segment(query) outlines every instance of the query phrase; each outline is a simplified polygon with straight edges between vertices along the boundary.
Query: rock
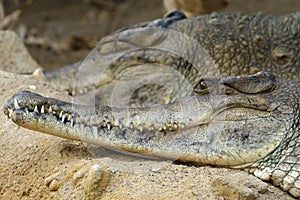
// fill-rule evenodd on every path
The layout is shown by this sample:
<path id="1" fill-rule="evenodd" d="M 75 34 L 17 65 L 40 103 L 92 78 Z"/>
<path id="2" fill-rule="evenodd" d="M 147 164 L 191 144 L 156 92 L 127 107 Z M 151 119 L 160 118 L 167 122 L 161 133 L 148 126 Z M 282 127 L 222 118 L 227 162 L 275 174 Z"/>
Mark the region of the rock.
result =
<path id="1" fill-rule="evenodd" d="M 15 32 L 8 30 L 6 31 L 0 31 L 0 70 L 9 71 L 7 72 L 24 73 L 31 73 L 36 69 L 40 67 L 32 58 L 25 47 L 22 41 L 17 35 Z"/>
<path id="2" fill-rule="evenodd" d="M 176 10 L 181 10 L 188 17 L 198 16 L 198 15 L 210 13 L 214 11 L 218 11 L 223 8 L 227 6 L 227 1 L 223 0 L 163 0 L 164 7 L 167 12 L 169 11 Z"/>

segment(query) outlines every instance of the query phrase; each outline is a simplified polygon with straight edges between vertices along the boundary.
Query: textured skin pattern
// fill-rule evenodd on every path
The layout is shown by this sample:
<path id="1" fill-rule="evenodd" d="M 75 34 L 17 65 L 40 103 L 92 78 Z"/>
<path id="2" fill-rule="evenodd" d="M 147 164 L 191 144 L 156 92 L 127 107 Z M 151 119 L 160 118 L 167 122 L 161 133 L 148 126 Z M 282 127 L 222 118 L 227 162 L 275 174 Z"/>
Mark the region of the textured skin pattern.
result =
<path id="1" fill-rule="evenodd" d="M 185 33 L 195 38 L 208 52 L 212 56 L 219 66 L 222 75 L 242 75 L 253 74 L 259 71 L 269 71 L 281 78 L 299 80 L 299 71 L 300 61 L 299 57 L 300 49 L 300 15 L 299 13 L 276 17 L 272 16 L 266 16 L 262 14 L 249 15 L 235 14 L 219 14 L 215 14 L 207 15 L 175 22 L 168 27 Z"/>
<path id="2" fill-rule="evenodd" d="M 263 180 L 270 181 L 296 197 L 300 197 L 300 174 L 299 120 L 300 110 L 299 106 L 300 88 L 299 78 L 300 62 L 300 17 L 299 13 L 275 17 L 267 16 L 260 14 L 251 15 L 233 14 L 213 14 L 190 19 L 186 19 L 180 14 L 173 13 L 166 18 L 149 23 L 138 25 L 124 31 L 123 40 L 128 44 L 134 45 L 138 37 L 144 36 L 137 33 L 132 36 L 130 30 L 143 27 L 158 27 L 176 30 L 193 38 L 202 46 L 213 59 L 222 78 L 214 78 L 207 82 L 202 81 L 203 76 L 209 74 L 209 68 L 203 68 L 202 72 L 197 71 L 191 63 L 207 62 L 202 59 L 203 54 L 195 54 L 195 51 L 188 51 L 186 56 L 193 59 L 186 61 L 182 56 L 159 50 L 155 50 L 148 48 L 130 52 L 111 63 L 109 74 L 114 79 L 130 66 L 146 63 L 167 65 L 179 71 L 194 87 L 195 96 L 187 97 L 184 103 L 174 103 L 152 108 L 132 108 L 126 109 L 120 108 L 102 107 L 94 113 L 88 112 L 89 108 L 52 99 L 46 98 L 33 93 L 23 92 L 17 94 L 9 100 L 4 109 L 4 113 L 20 126 L 58 136 L 97 144 L 143 154 L 148 153 L 155 155 L 197 164 L 207 164 L 232 167 L 244 168 Z M 115 39 L 113 35 L 101 41 L 97 49 L 99 55 L 112 54 L 124 49 L 124 45 L 114 46 Z M 210 105 L 209 93 L 213 87 L 217 95 L 226 94 L 226 100 L 217 105 Z M 59 70 L 45 75 L 49 78 L 58 80 L 65 77 L 70 71 Z M 221 130 L 211 129 L 213 120 L 223 120 L 223 126 Z M 173 43 L 185 41 L 176 39 Z M 271 72 L 255 74 L 260 71 Z M 226 111 L 226 116 L 220 115 Z M 154 41 L 146 47 L 153 45 Z M 219 84 L 224 87 L 218 88 Z M 180 109 L 185 112 L 179 113 Z"/>
<path id="3" fill-rule="evenodd" d="M 137 34 L 140 30 L 131 35 L 130 34 L 118 35 L 118 33 L 132 30 L 142 27 L 155 27 L 174 30 L 184 34 L 193 39 L 193 41 L 203 47 L 217 66 L 218 73 L 222 76 L 246 75 L 255 73 L 261 71 L 266 71 L 271 72 L 280 78 L 287 79 L 299 80 L 300 52 L 300 13 L 295 13 L 282 16 L 269 16 L 261 14 L 246 15 L 240 14 L 220 14 L 216 13 L 188 19 L 184 19 L 181 14 L 174 13 L 162 19 L 153 22 L 140 24 L 124 30 L 117 32 L 117 36 L 113 35 L 103 39 L 96 48 L 99 54 L 112 54 L 125 49 L 130 50 L 129 44 L 135 47 L 152 47 L 157 44 L 145 44 L 143 40 L 137 40 L 137 38 L 145 38 L 146 33 Z M 150 63 L 155 63 L 168 65 L 183 73 L 186 77 L 191 76 L 199 76 L 208 74 L 213 70 L 207 66 L 197 71 L 190 64 L 200 63 L 204 62 L 202 53 L 195 53 L 191 46 L 191 42 L 185 42 L 186 38 L 173 38 L 170 36 L 167 40 L 175 44 L 186 46 L 187 51 L 183 59 L 174 55 L 170 56 L 170 52 L 155 51 L 146 49 L 140 52 L 134 52 L 126 54 L 117 60 L 115 67 L 113 62 L 111 68 L 116 68 L 119 73 L 122 69 L 135 64 Z M 88 82 L 82 89 L 81 85 L 76 85 L 73 89 L 75 79 L 79 64 L 75 64 L 64 69 L 46 72 L 45 75 L 55 86 L 70 93 L 74 89 L 81 92 L 91 87 Z M 121 48 L 116 47 L 116 37 L 124 42 L 120 46 Z M 162 42 L 159 40 L 152 40 L 153 43 Z M 186 56 L 193 60 L 185 60 Z M 192 85 L 195 78 L 191 78 Z"/>

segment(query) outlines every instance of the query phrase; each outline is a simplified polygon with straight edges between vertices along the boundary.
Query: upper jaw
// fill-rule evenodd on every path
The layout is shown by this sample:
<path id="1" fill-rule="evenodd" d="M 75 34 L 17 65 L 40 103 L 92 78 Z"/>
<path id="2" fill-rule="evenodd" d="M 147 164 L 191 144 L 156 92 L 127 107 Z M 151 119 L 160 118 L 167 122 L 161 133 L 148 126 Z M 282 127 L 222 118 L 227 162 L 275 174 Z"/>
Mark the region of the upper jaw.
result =
<path id="1" fill-rule="evenodd" d="M 80 117 L 81 115 L 88 114 L 88 110 L 87 107 L 81 106 L 76 105 L 58 100 L 47 98 L 37 94 L 25 91 L 23 91 L 16 94 L 11 98 L 8 101 L 4 107 L 4 114 L 10 118 L 19 125 L 20 120 L 13 116 L 13 114 L 16 110 L 24 112 L 28 114 L 34 112 L 39 115 L 33 115 L 38 117 L 41 114 L 47 114 L 49 113 L 56 117 L 58 121 L 66 122 L 70 122 L 71 125 L 74 125 L 76 118 Z M 210 121 L 215 120 L 235 121 L 244 120 L 252 117 L 256 114 L 260 116 L 266 116 L 268 112 L 261 112 L 263 111 L 267 111 L 269 102 L 266 99 L 254 96 L 240 95 L 227 96 L 219 105 L 209 106 L 209 99 L 206 94 L 206 96 L 201 96 L 197 98 L 200 107 L 198 108 L 210 106 L 211 107 L 211 111 L 204 109 L 203 112 L 207 111 L 210 113 L 200 114 L 206 117 L 199 118 L 198 125 L 202 125 L 210 123 Z M 194 104 L 190 103 L 186 105 L 192 107 Z M 167 107 L 171 106 L 172 105 L 168 105 Z M 197 106 L 194 105 L 196 109 Z"/>
<path id="2" fill-rule="evenodd" d="M 22 91 L 17 93 L 12 97 L 10 98 L 4 106 L 3 111 L 5 115 L 9 118 L 10 118 L 17 123 L 18 122 L 15 115 L 13 114 L 17 111 L 19 112 L 21 111 L 27 113 L 33 112 L 37 114 L 45 114 L 50 113 L 59 117 L 62 118 L 62 115 L 67 111 L 71 113 L 72 111 L 73 113 L 72 105 L 69 103 L 53 99 L 44 97 L 38 94 L 26 91 Z"/>

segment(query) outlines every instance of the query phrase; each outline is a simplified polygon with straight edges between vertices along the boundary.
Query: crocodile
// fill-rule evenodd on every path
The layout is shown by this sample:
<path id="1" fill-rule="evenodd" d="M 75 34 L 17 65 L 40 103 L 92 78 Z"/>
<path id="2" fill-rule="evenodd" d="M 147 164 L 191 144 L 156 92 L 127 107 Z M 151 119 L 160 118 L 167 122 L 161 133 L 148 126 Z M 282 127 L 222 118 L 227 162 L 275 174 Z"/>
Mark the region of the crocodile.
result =
<path id="1" fill-rule="evenodd" d="M 66 91 L 70 94 L 81 93 L 92 86 L 102 86 L 113 79 L 120 74 L 122 70 L 127 69 L 133 66 L 147 63 L 170 66 L 181 73 L 194 85 L 200 78 L 194 78 L 206 74 L 213 77 L 217 72 L 219 76 L 232 76 L 253 74 L 260 71 L 266 71 L 271 72 L 280 78 L 296 80 L 299 80 L 299 47 L 300 43 L 299 39 L 299 17 L 300 13 L 295 13 L 282 16 L 271 16 L 260 14 L 247 15 L 239 14 L 221 14 L 217 13 L 186 19 L 184 14 L 178 11 L 174 11 L 166 15 L 163 19 L 159 19 L 151 22 L 141 23 L 129 28 L 125 28 L 118 31 L 116 33 L 101 40 L 95 49 L 96 57 L 91 57 L 91 59 L 98 59 L 95 68 L 88 66 L 83 66 L 90 71 L 94 71 L 88 73 L 89 79 L 84 77 L 80 81 L 76 80 L 76 75 L 80 72 L 81 62 L 60 69 L 45 72 L 46 79 L 53 85 L 62 90 Z M 95 71 L 103 73 L 103 78 L 99 81 L 97 75 L 97 82 L 90 83 L 90 80 Z M 104 71 L 99 64 L 103 62 L 107 65 Z M 74 86 L 75 81 L 81 82 Z M 172 43 L 171 48 L 168 43 Z M 90 61 L 87 65 L 92 65 Z M 118 56 L 121 52 L 122 56 Z"/>
<path id="2" fill-rule="evenodd" d="M 104 79 L 86 83 L 79 81 L 81 89 L 64 87 L 72 94 L 76 90 L 104 87 L 125 71 L 138 65 L 148 64 L 161 66 L 165 65 L 182 74 L 189 84 L 179 84 L 186 91 L 186 87 L 190 87 L 192 92 L 184 92 L 180 98 L 172 98 L 176 96 L 159 89 L 157 93 L 167 100 L 161 105 L 156 105 L 137 107 L 116 107 L 104 105 L 94 106 L 76 104 L 46 97 L 27 91 L 19 92 L 9 99 L 4 107 L 4 114 L 21 127 L 61 137 L 95 144 L 124 151 L 167 158 L 198 165 L 214 165 L 235 168 L 243 168 L 263 180 L 272 182 L 295 197 L 300 197 L 300 149 L 298 140 L 300 131 L 299 125 L 300 107 L 299 56 L 300 14 L 296 13 L 283 16 L 268 16 L 261 14 L 246 15 L 240 14 L 214 14 L 188 19 L 180 12 L 175 11 L 161 19 L 124 29 L 102 40 L 96 48 L 97 55 L 111 55 L 122 51 L 121 56 L 111 62 L 104 72 Z M 155 32 L 161 28 L 179 32 L 193 38 L 206 51 L 199 53 L 185 44 L 184 48 L 189 49 L 184 56 L 159 48 L 152 48 L 154 43 L 162 43 L 166 37 L 162 34 L 157 38 Z M 58 71 L 45 73 L 46 77 L 61 84 L 66 82 L 65 77 L 73 79 L 80 70 L 77 64 Z M 210 67 L 198 68 L 193 64 L 205 64 L 207 59 L 202 57 L 206 52 L 215 64 L 219 74 L 210 73 Z M 146 41 L 140 39 L 144 36 L 148 37 Z M 176 39 L 173 43 L 185 41 Z"/>

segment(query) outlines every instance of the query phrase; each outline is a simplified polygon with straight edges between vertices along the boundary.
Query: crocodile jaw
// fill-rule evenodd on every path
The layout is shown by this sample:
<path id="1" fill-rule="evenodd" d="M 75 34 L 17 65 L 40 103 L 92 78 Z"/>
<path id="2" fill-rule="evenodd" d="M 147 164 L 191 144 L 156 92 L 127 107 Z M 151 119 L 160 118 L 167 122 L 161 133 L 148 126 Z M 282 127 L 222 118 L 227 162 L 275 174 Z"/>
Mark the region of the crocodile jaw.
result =
<path id="1" fill-rule="evenodd" d="M 20 92 L 10 99 L 4 109 L 4 113 L 8 116 L 17 124 L 26 128 L 69 139 L 78 140 L 99 145 L 110 148 L 142 154 L 147 154 L 199 164 L 208 164 L 224 166 L 237 166 L 252 163 L 266 156 L 278 146 L 284 135 L 284 126 L 280 123 L 276 122 L 274 128 L 274 120 L 268 112 L 262 110 L 258 112 L 252 108 L 248 108 L 241 104 L 239 109 L 231 103 L 232 99 L 228 99 L 229 103 L 232 107 L 226 108 L 221 106 L 207 108 L 208 104 L 204 104 L 200 114 L 195 113 L 191 119 L 185 118 L 185 123 L 178 122 L 170 123 L 164 117 L 159 110 L 150 110 L 151 116 L 144 113 L 145 124 L 137 123 L 138 120 L 141 120 L 144 112 L 139 110 L 130 114 L 130 120 L 122 118 L 113 118 L 110 107 L 105 107 L 96 113 L 92 112 L 91 108 L 72 104 L 54 99 L 46 98 L 36 94 L 27 92 Z M 173 117 L 174 121 L 179 119 L 173 112 L 177 113 L 177 105 L 166 105 L 166 110 L 170 111 L 169 114 Z M 122 116 L 122 109 L 114 111 L 120 116 Z M 186 106 L 190 108 L 193 101 L 188 101 Z M 225 114 L 225 118 L 220 117 L 221 113 Z M 133 122 L 128 124 L 124 123 L 127 120 Z M 240 116 L 235 115 L 236 111 L 239 111 Z M 208 100 L 201 97 L 203 102 Z M 157 124 L 164 119 L 164 123 Z M 147 126 L 152 122 L 154 126 Z"/>

